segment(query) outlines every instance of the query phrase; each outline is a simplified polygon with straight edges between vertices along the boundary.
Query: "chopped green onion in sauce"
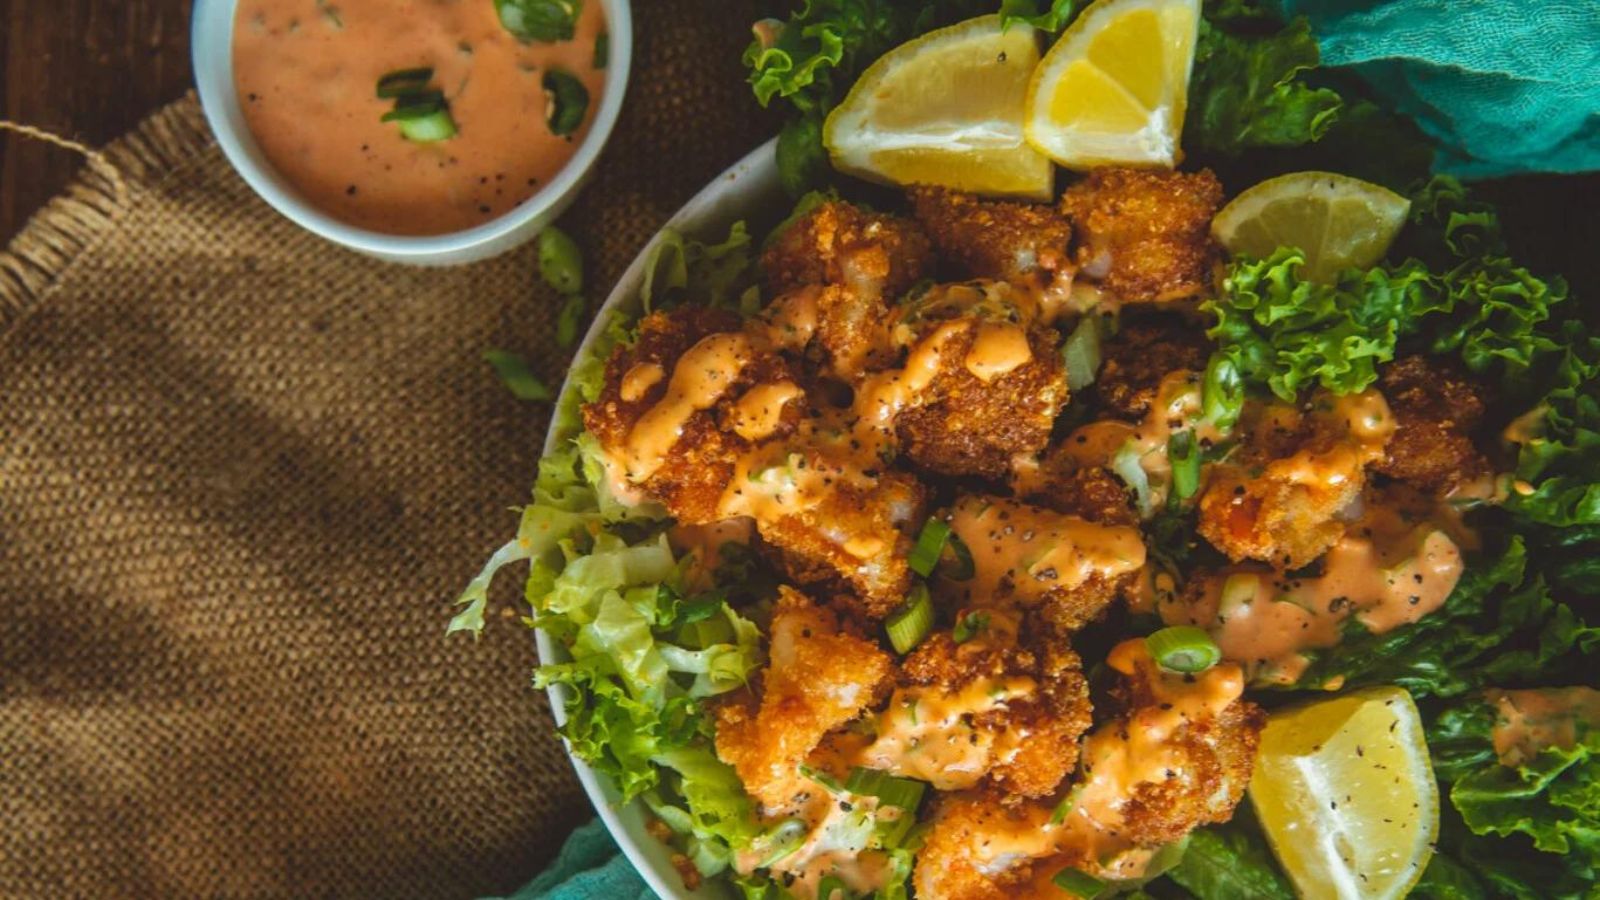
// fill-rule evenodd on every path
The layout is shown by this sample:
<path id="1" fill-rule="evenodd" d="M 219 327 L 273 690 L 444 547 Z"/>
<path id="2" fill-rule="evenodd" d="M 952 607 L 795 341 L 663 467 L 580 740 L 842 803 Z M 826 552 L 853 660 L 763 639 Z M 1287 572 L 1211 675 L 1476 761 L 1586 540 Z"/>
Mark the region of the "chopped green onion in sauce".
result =
<path id="1" fill-rule="evenodd" d="M 570 135 L 576 132 L 583 122 L 589 105 L 589 92 L 579 79 L 564 70 L 553 68 L 546 71 L 541 82 L 546 98 L 546 121 L 552 133 L 558 135 Z"/>
<path id="2" fill-rule="evenodd" d="M 927 788 L 927 784 L 921 781 L 891 775 L 882 771 L 858 766 L 853 768 L 845 784 L 846 791 L 859 795 L 877 797 L 882 804 L 913 811 L 917 808 Z"/>
<path id="3" fill-rule="evenodd" d="M 607 68 L 609 60 L 610 44 L 608 32 L 601 32 L 595 39 L 592 64 L 595 69 L 602 70 Z"/>
<path id="4" fill-rule="evenodd" d="M 1195 438 L 1193 431 L 1185 429 L 1174 433 L 1169 437 L 1167 450 L 1171 470 L 1173 494 L 1177 501 L 1184 501 L 1195 495 L 1198 491 L 1201 472 L 1202 455 L 1199 443 Z"/>
<path id="5" fill-rule="evenodd" d="M 909 567 L 918 575 L 925 577 L 929 576 L 937 565 L 951 531 L 950 525 L 936 517 L 930 517 L 924 524 L 909 557 Z"/>
<path id="6" fill-rule="evenodd" d="M 1223 658 L 1220 648 L 1204 630 L 1191 626 L 1173 626 L 1159 630 L 1145 638 L 1147 648 L 1151 655 L 1162 668 L 1184 674 L 1195 674 L 1206 670 L 1217 664 Z"/>
<path id="7" fill-rule="evenodd" d="M 583 0 L 495 0 L 495 7 L 502 27 L 520 40 L 550 43 L 572 40 Z"/>
<path id="8" fill-rule="evenodd" d="M 886 619 L 886 629 L 891 644 L 898 654 L 910 653 L 931 632 L 934 621 L 934 612 L 932 602 L 926 586 L 920 583 L 913 587 L 905 603 Z"/>
<path id="9" fill-rule="evenodd" d="M 379 118 L 384 122 L 398 122 L 402 136 L 408 140 L 419 143 L 441 141 L 455 136 L 457 128 L 448 110 L 448 104 L 440 90 L 427 87 L 434 71 L 430 68 L 414 68 L 388 73 L 378 80 L 376 91 L 379 98 L 393 98 L 393 108 Z"/>
<path id="10" fill-rule="evenodd" d="M 376 88 L 376 96 L 381 99 L 392 99 L 426 90 L 429 83 L 432 79 L 434 71 L 431 67 L 419 67 L 390 72 L 379 78 Z"/>

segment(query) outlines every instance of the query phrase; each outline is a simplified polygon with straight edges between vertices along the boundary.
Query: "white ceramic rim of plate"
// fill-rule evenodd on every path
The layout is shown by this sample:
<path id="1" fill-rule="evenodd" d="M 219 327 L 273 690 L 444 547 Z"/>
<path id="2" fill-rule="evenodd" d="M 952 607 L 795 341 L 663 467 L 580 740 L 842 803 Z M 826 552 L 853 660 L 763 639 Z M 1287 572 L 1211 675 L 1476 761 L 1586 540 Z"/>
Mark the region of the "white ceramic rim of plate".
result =
<path id="1" fill-rule="evenodd" d="M 779 184 L 773 139 L 753 150 L 698 192 L 663 227 L 704 239 L 720 239 L 734 221 L 776 211 L 773 205 L 787 203 Z M 687 890 L 670 859 L 671 849 L 646 832 L 645 807 L 640 799 L 624 805 L 609 780 L 573 754 L 567 745 L 567 753 L 592 804 L 621 849 L 654 892 L 662 898 L 723 898 L 727 893 L 710 883 L 692 891 Z M 662 237 L 658 231 L 628 267 L 596 315 L 577 352 L 579 359 L 604 331 L 612 314 L 636 300 L 649 256 Z M 566 661 L 566 649 L 542 630 L 534 633 L 540 659 L 549 662 Z M 547 692 L 557 726 L 566 722 L 565 703 L 571 694 L 565 685 L 553 685 Z M 550 431 L 541 452 L 547 456 L 559 442 L 573 435 Z M 559 396 L 572 389 L 570 374 Z"/>
<path id="2" fill-rule="evenodd" d="M 232 49 L 234 19 L 239 0 L 195 0 L 191 22 L 192 64 L 203 112 L 225 156 L 254 191 L 281 214 L 302 227 L 334 243 L 386 260 L 428 265 L 460 264 L 492 256 L 525 242 L 564 211 L 578 193 L 610 137 L 624 101 L 632 58 L 633 36 L 630 0 L 598 0 L 606 17 L 610 44 L 606 82 L 593 123 L 571 158 L 554 178 L 527 200 L 489 222 L 460 231 L 428 236 L 396 235 L 360 228 L 334 218 L 306 201 L 267 161 L 244 119 L 234 84 Z"/>

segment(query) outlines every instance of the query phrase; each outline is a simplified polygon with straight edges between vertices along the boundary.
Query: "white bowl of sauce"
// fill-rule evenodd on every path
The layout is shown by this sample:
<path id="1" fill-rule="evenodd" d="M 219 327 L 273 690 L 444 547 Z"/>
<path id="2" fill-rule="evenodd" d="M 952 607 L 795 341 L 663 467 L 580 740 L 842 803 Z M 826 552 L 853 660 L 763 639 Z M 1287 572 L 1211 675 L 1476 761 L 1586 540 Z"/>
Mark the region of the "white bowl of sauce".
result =
<path id="1" fill-rule="evenodd" d="M 631 58 L 631 13 L 626 0 L 196 0 L 192 23 L 193 64 L 204 113 L 223 151 L 251 187 L 280 213 L 322 237 L 372 256 L 399 262 L 438 265 L 470 262 L 503 252 L 529 239 L 562 212 L 578 192 L 611 132 L 623 101 Z M 526 9 L 569 11 L 566 21 L 523 23 L 516 13 Z"/>

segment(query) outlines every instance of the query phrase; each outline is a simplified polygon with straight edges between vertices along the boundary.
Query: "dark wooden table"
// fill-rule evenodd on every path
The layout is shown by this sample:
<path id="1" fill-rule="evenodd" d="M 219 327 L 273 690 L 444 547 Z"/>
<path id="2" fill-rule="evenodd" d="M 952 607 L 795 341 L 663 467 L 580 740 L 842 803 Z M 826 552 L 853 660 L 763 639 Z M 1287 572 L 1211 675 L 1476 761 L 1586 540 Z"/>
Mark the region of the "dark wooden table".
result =
<path id="1" fill-rule="evenodd" d="M 189 0 L 0 0 L 0 94 L 5 118 L 43 128 L 94 146 L 120 135 L 158 107 L 182 95 L 191 84 L 188 50 Z M 1502 204 L 1517 255 L 1538 271 L 1566 273 L 1581 296 L 1600 297 L 1600 219 L 1600 174 L 1575 178 L 1541 177 L 1513 179 L 1483 186 L 1483 194 Z M 62 189 L 83 161 L 71 152 L 0 131 L 0 245 L 9 239 L 36 209 Z"/>
<path id="2" fill-rule="evenodd" d="M 190 0 L 0 0 L 0 91 L 5 119 L 36 126 L 96 147 L 118 136 L 160 106 L 181 96 L 191 85 L 188 34 Z M 8 133 L 0 133 L 0 245 L 7 241 L 37 208 L 61 190 L 83 162 L 77 154 Z"/>

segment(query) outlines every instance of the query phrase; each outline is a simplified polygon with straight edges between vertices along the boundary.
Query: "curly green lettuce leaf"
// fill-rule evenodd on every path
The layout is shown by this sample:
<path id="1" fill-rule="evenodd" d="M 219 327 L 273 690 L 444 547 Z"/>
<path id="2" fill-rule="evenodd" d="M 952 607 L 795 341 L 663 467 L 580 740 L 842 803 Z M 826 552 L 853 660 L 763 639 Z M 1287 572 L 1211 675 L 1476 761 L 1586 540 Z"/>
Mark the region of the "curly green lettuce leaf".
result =
<path id="1" fill-rule="evenodd" d="M 1292 900 L 1296 894 L 1286 876 L 1280 871 L 1267 848 L 1265 838 L 1248 807 L 1242 805 L 1229 823 L 1197 829 L 1191 833 L 1187 849 L 1182 858 L 1165 876 L 1200 900 Z"/>
<path id="2" fill-rule="evenodd" d="M 755 808 L 732 767 L 718 759 L 710 746 L 702 745 L 661 751 L 652 760 L 662 768 L 661 783 L 641 795 L 654 815 L 684 839 L 684 851 L 699 872 L 708 877 L 726 871 L 732 863 L 734 851 L 748 844 L 759 831 Z"/>
<path id="3" fill-rule="evenodd" d="M 1585 656 L 1600 644 L 1600 629 L 1585 624 L 1571 607 L 1555 599 L 1541 576 L 1530 573 L 1528 555 L 1521 538 L 1513 538 L 1502 552 L 1472 559 L 1443 607 L 1415 622 L 1378 635 L 1351 619 L 1340 645 L 1318 653 L 1300 680 L 1299 686 L 1398 684 L 1417 696 L 1455 696 L 1488 684 L 1527 684 L 1587 667 Z"/>
<path id="4" fill-rule="evenodd" d="M 1185 149 L 1193 153 L 1235 156 L 1250 148 L 1299 146 L 1321 140 L 1339 116 L 1344 103 L 1337 91 L 1308 85 L 1301 76 L 1320 65 L 1318 46 L 1303 16 L 1273 31 L 1235 30 L 1235 23 L 1262 23 L 1267 17 L 1258 5 L 1234 2 L 1208 5 L 1206 17 L 1201 21 L 1182 140 Z"/>
<path id="5" fill-rule="evenodd" d="M 732 224 L 726 238 L 718 243 L 708 243 L 686 236 L 672 228 L 664 228 L 647 255 L 640 293 L 641 306 L 646 313 L 686 303 L 712 307 L 742 310 L 751 303 L 757 276 L 758 247 L 754 244 L 744 221 Z"/>
<path id="6" fill-rule="evenodd" d="M 1429 722 L 1427 734 L 1437 776 L 1448 786 L 1449 805 L 1441 839 L 1441 850 L 1460 871 L 1470 873 L 1492 895 L 1523 897 L 1592 897 L 1600 866 L 1600 727 L 1579 722 L 1572 747 L 1548 746 L 1521 766 L 1503 765 L 1493 745 L 1496 710 L 1477 695 L 1451 704 Z M 1437 888 L 1420 893 L 1427 897 L 1474 896 L 1466 892 L 1452 894 Z M 1455 871 L 1454 883 L 1465 882 Z"/>
<path id="7" fill-rule="evenodd" d="M 1024 24 L 1051 33 L 1060 32 L 1075 19 L 1093 0 L 1048 0 L 1042 5 L 1036 0 L 1002 0 L 999 10 L 1003 25 Z"/>
<path id="8" fill-rule="evenodd" d="M 1377 364 L 1393 360 L 1399 336 L 1410 326 L 1418 309 L 1430 305 L 1431 275 L 1419 264 L 1406 264 L 1395 269 L 1347 270 L 1332 284 L 1313 283 L 1300 277 L 1307 258 L 1298 249 L 1281 248 L 1263 261 L 1239 257 L 1230 266 L 1218 296 L 1201 307 L 1216 316 L 1216 324 L 1207 331 L 1247 383 L 1266 387 L 1282 399 L 1293 402 L 1302 390 L 1319 385 L 1341 395 L 1361 391 L 1377 380 Z"/>

